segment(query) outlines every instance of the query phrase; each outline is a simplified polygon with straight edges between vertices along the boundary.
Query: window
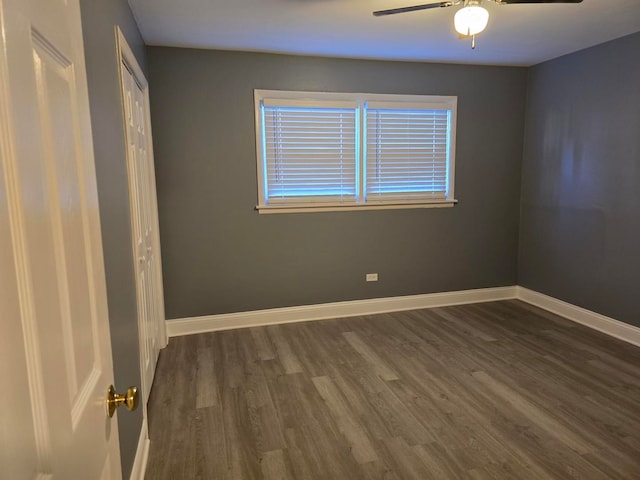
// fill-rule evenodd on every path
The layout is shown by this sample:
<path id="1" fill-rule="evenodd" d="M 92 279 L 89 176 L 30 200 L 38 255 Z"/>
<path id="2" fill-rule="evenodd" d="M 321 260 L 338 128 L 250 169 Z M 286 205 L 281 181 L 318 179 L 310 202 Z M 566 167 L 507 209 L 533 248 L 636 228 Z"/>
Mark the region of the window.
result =
<path id="1" fill-rule="evenodd" d="M 412 208 L 454 205 L 453 194 L 455 131 L 457 97 L 431 96 L 294 92 L 255 90 L 258 173 L 258 210 L 262 213 L 378 208 Z"/>

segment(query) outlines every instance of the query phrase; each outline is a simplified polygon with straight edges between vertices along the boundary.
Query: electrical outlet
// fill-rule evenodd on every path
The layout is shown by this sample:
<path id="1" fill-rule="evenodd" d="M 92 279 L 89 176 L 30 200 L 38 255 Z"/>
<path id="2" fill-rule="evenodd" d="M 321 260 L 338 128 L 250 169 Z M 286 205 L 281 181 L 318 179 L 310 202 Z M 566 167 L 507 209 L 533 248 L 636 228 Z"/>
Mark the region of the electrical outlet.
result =
<path id="1" fill-rule="evenodd" d="M 367 274 L 366 275 L 366 281 L 369 282 L 377 282 L 378 280 L 378 273 L 369 273 Z"/>

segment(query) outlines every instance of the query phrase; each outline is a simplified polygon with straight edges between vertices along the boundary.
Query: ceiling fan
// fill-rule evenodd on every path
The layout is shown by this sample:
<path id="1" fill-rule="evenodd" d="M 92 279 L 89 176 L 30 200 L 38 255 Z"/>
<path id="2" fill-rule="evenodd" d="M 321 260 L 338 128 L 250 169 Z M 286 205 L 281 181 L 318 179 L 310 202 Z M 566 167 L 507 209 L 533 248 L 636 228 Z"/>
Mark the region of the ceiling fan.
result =
<path id="1" fill-rule="evenodd" d="M 377 17 L 429 9 L 450 7 L 455 5 L 464 4 L 464 6 L 456 12 L 454 19 L 454 26 L 456 30 L 462 38 L 466 38 L 470 37 L 472 40 L 472 48 L 475 48 L 475 36 L 480 33 L 486 28 L 489 17 L 489 12 L 481 6 L 482 0 L 454 0 L 396 8 L 384 10 L 374 11 L 373 15 Z M 583 0 L 488 0 L 500 5 L 521 4 L 573 4 L 582 3 Z"/>

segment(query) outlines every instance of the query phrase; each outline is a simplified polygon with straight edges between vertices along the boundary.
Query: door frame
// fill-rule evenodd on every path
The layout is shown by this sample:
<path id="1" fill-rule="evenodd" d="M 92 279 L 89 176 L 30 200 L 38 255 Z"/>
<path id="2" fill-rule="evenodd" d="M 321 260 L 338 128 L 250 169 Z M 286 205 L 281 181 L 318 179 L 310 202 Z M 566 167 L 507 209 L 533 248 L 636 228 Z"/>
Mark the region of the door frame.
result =
<path id="1" fill-rule="evenodd" d="M 168 342 L 166 330 L 160 243 L 159 232 L 159 224 L 154 156 L 150 115 L 149 84 L 133 52 L 120 28 L 116 24 L 115 29 L 120 92 L 123 118 L 124 118 L 124 134 L 128 146 L 129 134 L 126 125 L 126 112 L 123 79 L 124 68 L 128 68 L 142 89 L 144 97 L 144 107 L 145 127 L 147 134 L 147 149 L 150 166 L 150 180 L 151 209 L 152 221 L 155 226 L 152 242 L 155 253 L 154 260 L 157 275 L 155 284 L 158 316 L 157 321 L 158 338 L 156 340 L 158 351 L 150 353 L 154 356 L 154 362 L 157 362 L 159 349 L 164 348 Z M 144 422 L 143 429 L 147 429 L 147 407 L 146 402 L 152 385 L 146 385 L 143 369 L 143 352 L 145 339 L 141 336 L 145 330 L 141 324 L 140 306 L 137 301 L 139 336 L 142 397 L 145 401 L 143 402 Z M 134 214 L 133 216 L 134 203 L 131 199 L 135 193 L 129 165 L 131 161 L 130 150 L 126 147 L 127 169 L 131 215 L 132 241 L 132 258 L 136 263 L 135 253 Z M 138 289 L 139 279 L 138 269 L 135 267 L 136 289 Z"/>

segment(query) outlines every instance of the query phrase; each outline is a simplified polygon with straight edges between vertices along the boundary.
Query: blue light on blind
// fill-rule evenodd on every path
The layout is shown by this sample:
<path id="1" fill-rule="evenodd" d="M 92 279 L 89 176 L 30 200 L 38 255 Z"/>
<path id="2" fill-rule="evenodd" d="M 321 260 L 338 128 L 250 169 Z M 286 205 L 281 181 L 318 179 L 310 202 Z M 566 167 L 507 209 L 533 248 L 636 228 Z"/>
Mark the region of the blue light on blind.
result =
<path id="1" fill-rule="evenodd" d="M 356 193 L 356 157 L 357 151 L 356 108 L 313 108 L 270 106 L 262 106 L 263 124 L 263 150 L 266 192 L 267 199 L 295 197 L 320 197 L 325 196 L 354 197 Z"/>
<path id="2" fill-rule="evenodd" d="M 372 109 L 366 101 L 358 106 L 335 105 L 323 106 L 284 106 L 262 103 L 260 111 L 261 118 L 263 194 L 266 204 L 289 203 L 358 203 L 444 200 L 449 196 L 452 110 L 427 105 L 423 108 L 398 108 L 398 104 L 377 102 Z"/>
<path id="3" fill-rule="evenodd" d="M 393 194 L 412 194 L 437 198 L 446 196 L 448 177 L 450 110 L 406 110 L 375 108 L 368 108 L 366 112 L 366 190 L 368 198 L 393 196 Z"/>

